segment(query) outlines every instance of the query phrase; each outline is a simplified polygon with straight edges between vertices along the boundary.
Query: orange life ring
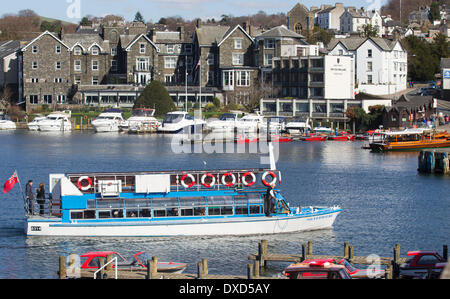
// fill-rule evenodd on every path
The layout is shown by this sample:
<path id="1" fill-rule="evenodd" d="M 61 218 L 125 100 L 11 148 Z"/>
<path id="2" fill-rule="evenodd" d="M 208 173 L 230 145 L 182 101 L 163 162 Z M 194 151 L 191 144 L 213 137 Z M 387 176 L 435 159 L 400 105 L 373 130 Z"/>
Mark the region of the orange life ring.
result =
<path id="1" fill-rule="evenodd" d="M 276 174 L 272 171 L 268 171 L 264 173 L 262 177 L 262 183 L 266 186 L 268 187 L 276 183 L 277 179 L 277 178 Z M 271 182 L 267 182 L 266 179 L 266 177 L 269 175 L 273 178 Z"/>
<path id="2" fill-rule="evenodd" d="M 87 176 L 83 176 L 78 179 L 78 188 L 83 191 L 86 191 L 92 188 L 92 181 L 90 177 Z M 84 181 L 86 181 L 89 183 L 85 186 L 83 186 L 82 182 Z"/>
<path id="3" fill-rule="evenodd" d="M 226 187 L 230 187 L 234 186 L 236 182 L 236 178 L 235 175 L 230 172 L 226 173 L 222 176 L 222 184 L 226 186 Z M 226 179 L 227 177 L 231 177 L 232 179 L 232 181 L 228 183 L 227 184 Z"/>
<path id="4" fill-rule="evenodd" d="M 244 185 L 245 186 L 249 187 L 255 184 L 256 182 L 256 177 L 254 173 L 252 172 L 246 172 L 242 177 L 242 181 Z M 250 182 L 247 181 L 247 177 L 250 176 L 252 177 L 252 181 Z"/>
<path id="5" fill-rule="evenodd" d="M 191 174 L 185 174 L 181 179 L 181 184 L 187 189 L 192 188 L 195 184 L 195 179 L 193 175 Z M 185 179 L 188 178 L 192 181 L 191 182 L 189 185 L 185 183 Z"/>
<path id="6" fill-rule="evenodd" d="M 214 186 L 216 182 L 216 178 L 214 177 L 215 176 L 209 173 L 206 173 L 206 174 L 202 176 L 201 181 L 202 185 L 208 188 L 210 188 Z M 211 183 L 206 183 L 206 178 L 209 178 L 207 177 L 211 178 Z"/>

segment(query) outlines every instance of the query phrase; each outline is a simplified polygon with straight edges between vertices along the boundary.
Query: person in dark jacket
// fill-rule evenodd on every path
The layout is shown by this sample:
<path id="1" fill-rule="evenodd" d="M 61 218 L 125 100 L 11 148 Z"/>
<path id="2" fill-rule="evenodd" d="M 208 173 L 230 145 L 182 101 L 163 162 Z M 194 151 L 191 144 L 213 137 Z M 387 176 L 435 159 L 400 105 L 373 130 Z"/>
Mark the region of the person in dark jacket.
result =
<path id="1" fill-rule="evenodd" d="M 44 183 L 40 183 L 39 187 L 37 190 L 37 194 L 36 199 L 37 197 L 37 202 L 39 205 L 39 213 L 40 215 L 44 215 L 45 209 L 45 185 Z"/>
<path id="2" fill-rule="evenodd" d="M 27 203 L 28 211 L 28 212 L 30 215 L 34 215 L 34 208 L 35 202 L 34 204 L 35 198 L 34 193 L 32 189 L 33 183 L 32 179 L 31 181 L 30 179 L 26 185 L 26 190 L 25 194 Z"/>
<path id="3" fill-rule="evenodd" d="M 271 215 L 270 214 L 274 212 L 274 205 L 273 201 L 274 199 L 276 200 L 274 188 L 275 186 L 275 184 L 273 184 L 268 187 L 267 192 L 265 196 L 264 207 L 265 205 L 265 213 L 267 217 L 271 217 Z"/>

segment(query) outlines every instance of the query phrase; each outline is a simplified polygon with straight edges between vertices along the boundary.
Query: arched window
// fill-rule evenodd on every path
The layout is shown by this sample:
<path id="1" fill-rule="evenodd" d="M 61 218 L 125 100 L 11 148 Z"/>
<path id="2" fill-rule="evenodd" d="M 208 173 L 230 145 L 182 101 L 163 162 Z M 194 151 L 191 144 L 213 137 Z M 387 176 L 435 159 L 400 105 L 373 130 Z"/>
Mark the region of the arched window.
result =
<path id="1" fill-rule="evenodd" d="M 100 50 L 99 47 L 95 46 L 94 45 L 91 49 L 91 54 L 94 55 L 99 55 Z"/>
<path id="2" fill-rule="evenodd" d="M 299 34 L 303 33 L 302 32 L 302 25 L 300 23 L 296 23 L 298 24 L 295 24 L 294 29 L 295 32 Z"/>
<path id="3" fill-rule="evenodd" d="M 82 48 L 80 46 L 76 46 L 74 49 L 74 55 L 82 55 Z"/>

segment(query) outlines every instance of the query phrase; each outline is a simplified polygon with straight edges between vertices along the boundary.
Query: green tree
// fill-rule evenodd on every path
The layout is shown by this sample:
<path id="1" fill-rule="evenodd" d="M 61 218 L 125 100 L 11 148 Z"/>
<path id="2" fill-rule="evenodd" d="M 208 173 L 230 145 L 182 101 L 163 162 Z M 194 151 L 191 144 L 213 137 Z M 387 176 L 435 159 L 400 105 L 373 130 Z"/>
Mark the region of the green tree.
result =
<path id="1" fill-rule="evenodd" d="M 145 21 L 141 13 L 138 11 L 135 16 L 134 21 L 135 22 L 140 22 L 145 23 Z"/>
<path id="2" fill-rule="evenodd" d="M 176 107 L 166 88 L 165 88 L 161 82 L 155 80 L 148 84 L 143 91 L 136 101 L 134 108 L 146 108 L 155 109 L 155 114 L 158 116 L 163 116 L 167 113 L 176 110 Z"/>
<path id="3" fill-rule="evenodd" d="M 80 25 L 83 26 L 90 26 L 92 25 L 92 21 L 87 18 L 88 17 L 83 17 L 80 22 Z"/>
<path id="4" fill-rule="evenodd" d="M 370 37 L 378 37 L 378 30 L 373 25 L 369 24 L 366 24 L 362 26 L 361 36 L 369 38 Z"/>
<path id="5" fill-rule="evenodd" d="M 436 73 L 439 68 L 440 61 L 438 57 L 432 54 L 432 45 L 427 42 L 416 36 L 409 36 L 402 41 L 408 53 L 408 76 L 414 81 L 424 81 L 433 80 Z"/>
<path id="6" fill-rule="evenodd" d="M 429 14 L 429 18 L 431 22 L 435 21 L 436 20 L 440 20 L 440 9 L 438 1 L 433 1 L 431 4 Z"/>

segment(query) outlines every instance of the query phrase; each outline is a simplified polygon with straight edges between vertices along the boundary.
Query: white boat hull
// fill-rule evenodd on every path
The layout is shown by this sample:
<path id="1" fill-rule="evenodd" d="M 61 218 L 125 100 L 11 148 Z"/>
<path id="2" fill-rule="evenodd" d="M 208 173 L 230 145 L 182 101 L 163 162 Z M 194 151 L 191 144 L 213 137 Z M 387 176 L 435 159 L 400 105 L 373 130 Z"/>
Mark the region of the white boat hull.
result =
<path id="1" fill-rule="evenodd" d="M 0 130 L 15 130 L 16 128 L 16 124 L 14 122 L 10 121 L 1 121 L 0 124 Z"/>
<path id="2" fill-rule="evenodd" d="M 113 123 L 109 124 L 105 124 L 97 125 L 93 125 L 94 129 L 97 133 L 110 132 L 119 132 L 119 127 L 118 123 Z"/>
<path id="3" fill-rule="evenodd" d="M 39 126 L 39 130 L 43 132 L 62 131 L 71 131 L 72 129 L 72 128 L 71 124 L 65 124 L 63 128 L 62 129 L 61 124 L 40 124 Z"/>
<path id="4" fill-rule="evenodd" d="M 162 221 L 128 222 L 64 223 L 43 219 L 28 219 L 26 227 L 26 234 L 30 236 L 72 236 L 95 237 L 99 236 L 122 237 L 147 237 L 180 236 L 251 235 L 286 233 L 303 231 L 307 231 L 331 228 L 336 218 L 341 211 L 340 209 L 326 214 L 316 214 L 266 217 L 226 218 L 217 219 L 205 218 L 193 220 Z"/>

